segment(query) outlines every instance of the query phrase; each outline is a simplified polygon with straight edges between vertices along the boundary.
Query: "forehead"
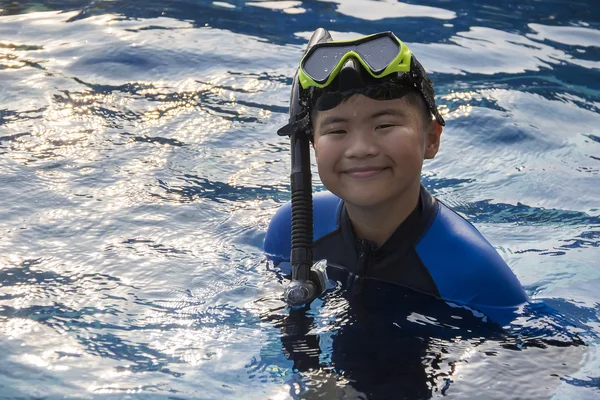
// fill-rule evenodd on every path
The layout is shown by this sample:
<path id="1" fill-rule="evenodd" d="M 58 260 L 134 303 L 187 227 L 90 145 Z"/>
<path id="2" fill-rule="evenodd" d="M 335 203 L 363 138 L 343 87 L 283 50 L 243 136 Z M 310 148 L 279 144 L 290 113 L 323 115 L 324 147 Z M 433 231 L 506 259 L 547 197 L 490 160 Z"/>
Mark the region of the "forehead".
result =
<path id="1" fill-rule="evenodd" d="M 391 115 L 402 117 L 408 117 L 414 114 L 417 109 L 414 105 L 407 101 L 404 97 L 390 100 L 376 100 L 368 97 L 361 94 L 357 94 L 345 100 L 332 109 L 324 111 L 318 111 L 313 122 L 317 124 L 330 121 L 334 121 L 337 119 L 342 119 L 350 121 L 365 119 L 386 111 Z"/>

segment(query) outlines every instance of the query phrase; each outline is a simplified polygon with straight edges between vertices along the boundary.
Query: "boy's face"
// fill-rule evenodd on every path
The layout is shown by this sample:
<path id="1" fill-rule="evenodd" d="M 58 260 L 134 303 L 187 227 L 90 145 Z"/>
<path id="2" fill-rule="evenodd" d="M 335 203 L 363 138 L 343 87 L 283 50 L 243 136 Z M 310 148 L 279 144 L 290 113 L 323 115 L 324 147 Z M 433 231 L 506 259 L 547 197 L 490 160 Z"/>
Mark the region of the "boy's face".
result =
<path id="1" fill-rule="evenodd" d="M 375 100 L 363 95 L 355 95 L 331 110 L 318 112 L 313 122 L 314 145 L 319 175 L 324 185 L 332 192 L 348 203 L 360 207 L 372 207 L 385 204 L 398 198 L 409 188 L 420 185 L 420 177 L 423 159 L 432 158 L 437 154 L 442 127 L 434 121 L 426 125 L 420 108 L 416 105 L 411 105 L 405 99 L 383 100 Z"/>

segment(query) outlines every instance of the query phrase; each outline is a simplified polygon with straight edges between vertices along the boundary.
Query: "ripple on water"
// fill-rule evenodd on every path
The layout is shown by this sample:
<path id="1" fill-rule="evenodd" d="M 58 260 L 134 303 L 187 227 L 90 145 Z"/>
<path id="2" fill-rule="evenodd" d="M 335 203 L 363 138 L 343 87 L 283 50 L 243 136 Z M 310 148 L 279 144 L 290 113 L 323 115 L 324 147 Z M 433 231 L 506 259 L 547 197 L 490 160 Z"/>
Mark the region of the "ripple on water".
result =
<path id="1" fill-rule="evenodd" d="M 3 8 L 0 26 L 0 84 L 8 89 L 0 92 L 0 237 L 0 348 L 5 358 L 0 367 L 0 385 L 5 396 L 30 398 L 93 395 L 210 398 L 373 397 L 378 390 L 401 394 L 381 384 L 392 370 L 406 378 L 404 390 L 427 395 L 476 399 L 486 387 L 486 398 L 526 397 L 590 395 L 597 393 L 598 278 L 596 255 L 600 239 L 597 204 L 600 151 L 597 25 L 593 8 L 567 2 L 538 5 L 509 2 L 511 14 L 486 0 L 475 5 L 449 2 L 440 7 L 384 1 L 249 2 L 187 4 L 161 1 L 93 3 L 78 1 L 14 2 Z M 572 323 L 526 314 L 504 335 L 489 331 L 472 313 L 400 295 L 376 304 L 400 304 L 388 313 L 379 306 L 362 313 L 336 288 L 297 319 L 282 307 L 283 278 L 265 263 L 259 248 L 271 214 L 289 195 L 289 143 L 274 132 L 286 122 L 290 80 L 314 21 L 324 21 L 338 39 L 394 28 L 433 75 L 441 108 L 448 122 L 439 156 L 425 166 L 425 184 L 439 197 L 475 223 L 509 263 L 535 299 L 545 299 Z M 570 345 L 575 333 L 588 345 Z M 314 188 L 325 189 L 314 173 Z"/>

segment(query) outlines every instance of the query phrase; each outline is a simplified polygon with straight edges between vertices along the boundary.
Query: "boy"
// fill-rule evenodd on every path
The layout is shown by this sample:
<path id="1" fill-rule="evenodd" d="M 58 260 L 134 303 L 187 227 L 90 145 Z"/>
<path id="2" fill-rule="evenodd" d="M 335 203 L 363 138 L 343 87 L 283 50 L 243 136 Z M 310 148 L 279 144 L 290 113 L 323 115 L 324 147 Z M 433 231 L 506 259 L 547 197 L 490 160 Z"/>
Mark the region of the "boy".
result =
<path id="1" fill-rule="evenodd" d="M 498 322 L 510 321 L 506 314 L 529 300 L 518 280 L 497 252 L 473 226 L 428 193 L 419 180 L 424 159 L 433 159 L 438 152 L 444 120 L 437 110 L 432 84 L 422 67 L 404 44 L 389 31 L 347 42 L 333 42 L 327 31 L 320 29 L 312 37 L 319 37 L 318 43 L 308 49 L 300 64 L 294 83 L 290 108 L 290 125 L 281 129 L 304 129 L 311 139 L 321 180 L 329 192 L 317 194 L 314 199 L 314 235 L 313 250 L 315 260 L 326 259 L 328 276 L 335 278 L 347 274 L 351 279 L 338 279 L 349 284 L 358 280 L 372 279 L 399 285 L 483 312 Z M 289 262 L 291 243 L 291 211 L 289 203 L 277 211 L 271 222 L 265 239 L 264 250 L 275 263 Z"/>

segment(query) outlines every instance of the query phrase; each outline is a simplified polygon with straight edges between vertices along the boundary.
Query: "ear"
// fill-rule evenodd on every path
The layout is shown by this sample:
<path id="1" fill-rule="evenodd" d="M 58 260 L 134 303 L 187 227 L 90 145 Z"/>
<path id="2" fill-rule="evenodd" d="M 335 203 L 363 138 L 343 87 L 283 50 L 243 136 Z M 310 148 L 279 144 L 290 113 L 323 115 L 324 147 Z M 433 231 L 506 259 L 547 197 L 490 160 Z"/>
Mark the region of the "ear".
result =
<path id="1" fill-rule="evenodd" d="M 440 139 L 443 129 L 443 128 L 437 121 L 432 121 L 428 128 L 426 135 L 427 135 L 426 142 L 426 146 L 424 155 L 424 159 L 433 159 L 437 153 L 439 149 L 440 143 Z"/>

